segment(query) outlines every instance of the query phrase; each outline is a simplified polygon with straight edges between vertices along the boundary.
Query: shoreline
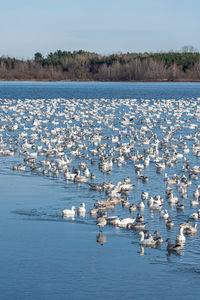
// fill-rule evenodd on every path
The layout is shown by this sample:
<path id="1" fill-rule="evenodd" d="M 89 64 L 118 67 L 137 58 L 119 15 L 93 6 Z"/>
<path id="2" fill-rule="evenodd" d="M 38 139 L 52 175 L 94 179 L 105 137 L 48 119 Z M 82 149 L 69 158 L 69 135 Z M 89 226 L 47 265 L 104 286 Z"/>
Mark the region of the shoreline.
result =
<path id="1" fill-rule="evenodd" d="M 43 79 L 29 79 L 25 78 L 23 79 L 0 79 L 0 82 L 106 82 L 119 82 L 123 83 L 130 82 L 134 83 L 141 82 L 152 83 L 150 82 L 161 83 L 170 83 L 185 82 L 183 83 L 190 82 L 194 82 L 199 83 L 200 81 L 200 79 L 182 79 L 172 80 L 162 79 L 158 80 L 154 79 L 150 80 L 123 80 L 125 81 L 117 80 L 91 80 L 87 79 L 81 80 L 70 79 L 66 80 L 61 80 Z"/>

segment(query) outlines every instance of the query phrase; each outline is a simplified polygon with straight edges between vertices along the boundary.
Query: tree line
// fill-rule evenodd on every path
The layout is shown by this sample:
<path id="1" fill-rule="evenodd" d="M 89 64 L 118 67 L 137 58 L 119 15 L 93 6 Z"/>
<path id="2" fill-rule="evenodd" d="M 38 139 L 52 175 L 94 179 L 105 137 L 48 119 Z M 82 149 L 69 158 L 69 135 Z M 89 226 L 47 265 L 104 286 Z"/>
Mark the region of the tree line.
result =
<path id="1" fill-rule="evenodd" d="M 63 51 L 59 50 L 49 54 L 45 57 L 39 52 L 35 53 L 34 58 L 25 60 L 2 56 L 0 58 L 0 80 L 48 80 L 57 81 L 62 80 L 71 81 L 69 80 L 88 81 L 92 80 L 99 81 L 188 81 L 196 81 L 200 80 L 200 53 L 187 48 L 185 51 L 174 52 L 174 51 L 169 52 L 149 53 L 123 53 L 108 55 L 102 55 L 81 50 L 77 51 Z"/>

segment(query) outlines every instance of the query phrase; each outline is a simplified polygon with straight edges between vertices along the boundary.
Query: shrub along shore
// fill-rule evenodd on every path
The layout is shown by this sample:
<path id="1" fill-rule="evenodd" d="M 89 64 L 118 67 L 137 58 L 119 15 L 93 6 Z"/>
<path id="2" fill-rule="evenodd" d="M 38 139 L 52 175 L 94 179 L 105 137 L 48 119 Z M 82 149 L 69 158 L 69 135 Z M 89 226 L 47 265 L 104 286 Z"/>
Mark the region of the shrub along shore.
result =
<path id="1" fill-rule="evenodd" d="M 123 53 L 108 55 L 102 55 L 81 50 L 72 52 L 59 50 L 53 53 L 49 53 L 45 58 L 40 52 L 35 53 L 34 58 L 26 60 L 9 57 L 4 56 L 0 57 L 0 80 L 24 80 L 47 81 L 200 81 L 200 52 L 179 52 L 141 53 Z"/>

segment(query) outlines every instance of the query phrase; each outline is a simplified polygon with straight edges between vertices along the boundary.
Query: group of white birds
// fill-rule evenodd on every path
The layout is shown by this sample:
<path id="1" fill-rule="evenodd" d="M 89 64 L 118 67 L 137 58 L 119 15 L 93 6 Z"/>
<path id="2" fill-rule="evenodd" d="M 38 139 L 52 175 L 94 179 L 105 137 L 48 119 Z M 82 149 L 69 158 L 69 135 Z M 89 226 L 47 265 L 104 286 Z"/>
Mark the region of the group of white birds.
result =
<path id="1" fill-rule="evenodd" d="M 179 244 L 185 242 L 185 234 L 195 234 L 197 230 L 197 225 L 200 214 L 200 210 L 192 210 L 199 205 L 200 187 L 198 183 L 200 168 L 199 164 L 200 152 L 200 132 L 199 128 L 200 116 L 200 99 L 177 100 L 173 99 L 166 100 L 132 99 L 28 99 L 24 100 L 0 99 L 0 156 L 16 156 L 17 163 L 12 167 L 14 171 L 30 172 L 46 176 L 63 177 L 68 182 L 87 184 L 92 193 L 101 192 L 101 200 L 95 201 L 88 199 L 86 204 L 90 207 L 87 212 L 85 202 L 77 210 L 77 215 L 81 217 L 97 218 L 96 223 L 102 231 L 106 225 L 111 225 L 139 231 L 140 238 L 140 245 L 154 247 L 163 242 L 163 238 L 159 234 L 160 228 L 154 228 L 155 236 L 145 229 L 146 224 L 139 212 L 145 210 L 147 219 L 148 213 L 159 212 L 159 217 L 164 220 L 167 230 L 164 235 L 175 225 L 179 228 L 180 232 L 174 245 L 168 237 L 168 250 L 176 251 L 181 248 Z M 77 202 L 72 201 L 72 208 L 61 209 L 63 218 L 75 218 Z M 182 223 L 178 222 L 171 207 L 176 207 L 177 215 L 184 211 L 185 207 L 190 214 L 182 217 Z M 124 218 L 112 213 L 117 207 L 119 211 L 119 203 L 127 214 L 127 207 L 130 214 Z M 158 187 L 157 196 L 152 196 L 154 190 L 154 185 Z M 160 178 L 160 184 L 155 183 L 158 177 L 154 178 L 154 174 Z M 194 227 L 188 219 L 196 221 Z M 134 197 L 135 201 L 130 203 L 130 197 Z M 111 183 L 120 177 L 116 184 Z M 105 197 L 102 201 L 102 192 Z M 137 213 L 134 217 L 129 215 Z M 116 171 L 120 167 L 120 172 Z"/>

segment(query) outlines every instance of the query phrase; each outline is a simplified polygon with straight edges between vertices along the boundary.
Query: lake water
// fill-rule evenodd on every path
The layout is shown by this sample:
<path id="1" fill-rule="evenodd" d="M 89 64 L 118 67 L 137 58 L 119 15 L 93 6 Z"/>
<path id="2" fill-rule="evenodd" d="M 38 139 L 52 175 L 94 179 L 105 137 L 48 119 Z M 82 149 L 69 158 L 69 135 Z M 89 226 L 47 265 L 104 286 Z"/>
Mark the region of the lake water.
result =
<path id="1" fill-rule="evenodd" d="M 151 232 L 158 228 L 165 242 L 155 249 L 145 248 L 142 256 L 140 252 L 139 238 L 136 232 L 107 225 L 102 232 L 106 241 L 103 246 L 96 242 L 99 232 L 96 223 L 96 219 L 91 217 L 88 212 L 96 200 L 106 200 L 106 194 L 90 190 L 88 184 L 77 184 L 72 181 L 66 182 L 63 175 L 56 177 L 39 174 L 29 171 L 21 172 L 12 170 L 13 165 L 23 161 L 24 157 L 17 152 L 14 156 L 0 156 L 0 222 L 1 226 L 0 235 L 1 244 L 0 251 L 0 299 L 153 299 L 199 299 L 200 285 L 200 245 L 199 232 L 195 235 L 188 236 L 180 255 L 173 254 L 167 255 L 165 238 L 170 237 L 173 241 L 178 233 L 178 224 L 187 220 L 188 216 L 198 209 L 190 207 L 193 192 L 200 182 L 196 179 L 188 190 L 188 198 L 184 200 L 185 210 L 181 213 L 177 211 L 175 207 L 170 207 L 166 199 L 163 207 L 167 209 L 171 218 L 176 222 L 172 230 L 167 230 L 164 221 L 160 219 L 158 212 L 151 213 L 147 205 L 141 213 L 145 218 L 148 228 Z M 141 83 L 51 82 L 0 82 L 0 96 L 2 105 L 9 99 L 12 106 L 17 103 L 13 100 L 39 99 L 52 105 L 54 99 L 61 99 L 59 103 L 65 103 L 65 99 L 92 107 L 93 101 L 86 102 L 82 99 L 94 99 L 97 104 L 99 98 L 104 108 L 99 113 L 103 115 L 107 104 L 117 108 L 112 110 L 119 117 L 115 121 L 115 126 L 120 127 L 120 118 L 129 112 L 129 106 L 123 104 L 126 99 L 134 99 L 139 105 L 149 99 L 155 102 L 162 99 L 185 100 L 191 108 L 192 102 L 197 102 L 200 95 L 200 83 Z M 149 177 L 149 183 L 144 183 L 136 179 L 133 162 L 128 161 L 126 166 L 118 167 L 115 163 L 111 174 L 103 174 L 98 167 L 98 160 L 95 156 L 96 165 L 87 164 L 90 170 L 94 171 L 97 183 L 110 180 L 115 184 L 129 175 L 135 186 L 134 190 L 129 192 L 130 202 L 139 203 L 142 190 L 148 191 L 151 196 L 160 195 L 165 198 L 165 190 L 164 173 L 157 174 L 154 163 L 144 170 L 145 175 Z M 61 212 L 65 208 L 70 208 L 74 203 L 77 208 L 82 202 L 86 202 L 87 216 L 83 218 L 75 216 L 75 220 L 63 218 Z M 170 178 L 175 172 L 181 176 L 182 161 L 180 160 L 173 168 L 166 167 L 166 171 Z M 187 144 L 191 151 L 186 157 L 191 161 L 192 166 L 199 165 L 200 158 L 192 155 L 192 142 L 188 139 Z M 122 209 L 120 204 L 111 215 L 130 216 L 128 209 Z M 190 129 L 186 128 L 179 132 L 174 137 L 192 133 Z M 111 135 L 116 132 L 112 127 L 104 128 L 104 134 Z M 198 120 L 188 115 L 192 123 L 197 124 L 196 131 L 200 131 Z M 82 158 L 73 158 L 72 166 L 77 166 Z M 8 132 L 13 138 L 16 132 Z M 180 196 L 174 186 L 175 195 Z M 4 115 L 8 115 L 12 112 L 8 110 Z M 54 117 L 59 123 L 59 116 Z M 155 129 L 158 136 L 160 131 Z M 124 133 L 124 142 L 127 141 Z M 97 109 L 102 109 L 100 104 Z M 73 126 L 74 118 L 70 126 Z M 76 124 L 80 125 L 80 120 Z"/>

